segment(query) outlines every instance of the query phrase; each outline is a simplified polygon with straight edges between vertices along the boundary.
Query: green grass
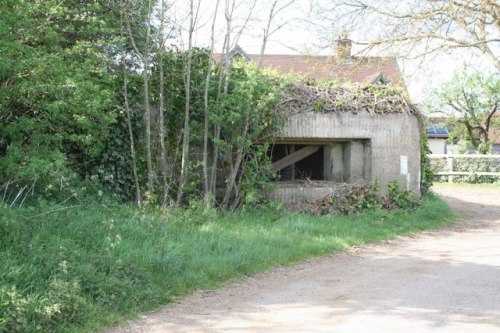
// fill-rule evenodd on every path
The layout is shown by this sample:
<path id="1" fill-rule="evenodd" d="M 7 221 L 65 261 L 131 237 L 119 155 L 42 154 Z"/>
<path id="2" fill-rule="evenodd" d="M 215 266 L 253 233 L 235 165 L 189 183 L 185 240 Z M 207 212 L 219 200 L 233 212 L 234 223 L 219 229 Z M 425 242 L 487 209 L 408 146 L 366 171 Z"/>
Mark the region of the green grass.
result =
<path id="1" fill-rule="evenodd" d="M 86 332 L 98 330 L 134 316 L 139 312 L 159 306 L 197 289 L 214 288 L 224 282 L 265 270 L 276 265 L 286 265 L 306 258 L 343 250 L 351 246 L 392 238 L 398 235 L 446 226 L 452 222 L 454 215 L 441 199 L 433 197 L 426 200 L 423 206 L 411 211 L 375 211 L 355 216 L 318 217 L 288 213 L 271 209 L 233 213 L 218 213 L 198 211 L 174 210 L 165 216 L 158 211 L 140 211 L 128 206 L 107 207 L 100 205 L 77 207 L 46 213 L 51 207 L 0 208 L 0 331 L 62 331 Z"/>

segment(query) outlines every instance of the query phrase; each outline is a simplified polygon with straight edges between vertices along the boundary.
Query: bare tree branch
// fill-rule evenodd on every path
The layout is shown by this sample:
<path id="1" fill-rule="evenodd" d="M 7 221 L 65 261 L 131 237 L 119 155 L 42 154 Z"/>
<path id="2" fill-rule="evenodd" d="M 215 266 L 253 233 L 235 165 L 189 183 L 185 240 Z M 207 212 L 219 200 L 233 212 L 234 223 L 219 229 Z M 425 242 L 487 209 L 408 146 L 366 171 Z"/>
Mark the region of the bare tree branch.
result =
<path id="1" fill-rule="evenodd" d="M 457 48 L 466 48 L 476 50 L 485 56 L 496 69 L 500 71 L 500 62 L 498 53 L 500 46 L 500 5 L 494 0 L 425 0 L 418 1 L 375 0 L 331 0 L 334 5 L 325 15 L 332 15 L 344 24 L 349 24 L 359 30 L 367 32 L 366 24 L 376 24 L 373 30 L 380 35 L 376 37 L 368 30 L 368 34 L 373 35 L 365 41 L 357 41 L 358 45 L 375 46 L 388 45 L 394 50 L 407 50 L 409 45 L 420 45 L 411 52 L 423 56 L 432 53 Z"/>

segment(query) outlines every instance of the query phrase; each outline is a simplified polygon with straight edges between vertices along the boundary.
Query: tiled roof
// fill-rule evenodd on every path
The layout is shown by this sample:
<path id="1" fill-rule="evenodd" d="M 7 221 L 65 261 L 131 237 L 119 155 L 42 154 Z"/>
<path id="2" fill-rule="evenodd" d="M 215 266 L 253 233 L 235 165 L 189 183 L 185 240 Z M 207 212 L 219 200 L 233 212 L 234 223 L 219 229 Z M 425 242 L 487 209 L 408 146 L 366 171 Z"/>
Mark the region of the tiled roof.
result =
<path id="1" fill-rule="evenodd" d="M 343 82 L 362 83 L 372 83 L 378 79 L 383 78 L 391 84 L 404 86 L 404 81 L 395 58 L 369 57 L 350 57 L 344 60 L 338 61 L 336 57 L 328 56 L 277 55 L 270 55 L 263 55 L 262 67 L 267 68 L 272 68 L 282 73 L 293 73 L 301 75 L 308 78 L 320 80 L 334 80 Z M 252 54 L 248 54 L 251 60 L 258 62 L 260 55 Z"/>
<path id="2" fill-rule="evenodd" d="M 343 82 L 360 83 L 374 83 L 380 81 L 391 84 L 405 86 L 403 78 L 396 59 L 392 57 L 359 57 L 351 56 L 346 59 L 339 59 L 334 56 L 314 56 L 294 55 L 272 54 L 264 54 L 262 61 L 262 67 L 274 69 L 283 74 L 293 73 L 307 78 L 319 80 L 334 80 Z M 240 48 L 238 47 L 229 54 L 229 58 L 235 55 L 240 55 L 257 63 L 260 55 L 256 54 L 247 54 Z M 220 54 L 215 54 L 214 57 L 216 61 L 220 60 Z"/>

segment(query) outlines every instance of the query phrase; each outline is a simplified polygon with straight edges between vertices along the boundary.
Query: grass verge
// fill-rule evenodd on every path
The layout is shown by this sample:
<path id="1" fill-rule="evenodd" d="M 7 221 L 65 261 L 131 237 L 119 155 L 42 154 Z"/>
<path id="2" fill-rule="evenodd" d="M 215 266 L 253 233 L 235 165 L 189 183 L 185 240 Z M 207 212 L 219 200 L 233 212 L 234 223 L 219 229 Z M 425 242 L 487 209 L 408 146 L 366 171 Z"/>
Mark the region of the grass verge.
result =
<path id="1" fill-rule="evenodd" d="M 166 216 L 157 211 L 140 211 L 128 206 L 107 207 L 98 205 L 56 210 L 50 207 L 0 208 L 0 332 L 30 331 L 73 332 L 97 331 L 143 311 L 171 301 L 176 297 L 201 288 L 213 288 L 228 280 L 262 271 L 274 265 L 286 265 L 312 256 L 316 256 L 421 230 L 446 226 L 452 222 L 454 214 L 442 200 L 436 197 L 428 197 L 422 207 L 409 211 L 374 211 L 354 216 L 328 216 L 318 217 L 294 214 L 270 209 L 232 213 L 219 213 L 188 210 L 175 210 Z"/>

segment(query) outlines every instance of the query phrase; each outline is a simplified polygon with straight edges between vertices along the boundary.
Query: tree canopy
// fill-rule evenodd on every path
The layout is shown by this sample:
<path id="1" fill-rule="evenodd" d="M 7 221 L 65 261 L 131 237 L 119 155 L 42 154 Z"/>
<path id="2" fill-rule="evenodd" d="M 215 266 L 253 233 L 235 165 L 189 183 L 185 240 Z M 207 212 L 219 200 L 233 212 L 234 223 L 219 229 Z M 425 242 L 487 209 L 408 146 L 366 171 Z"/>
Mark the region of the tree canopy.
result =
<path id="1" fill-rule="evenodd" d="M 441 103 L 441 107 L 450 118 L 448 121 L 453 129 L 451 133 L 451 140 L 456 141 L 462 139 L 468 142 L 473 148 L 482 153 L 489 152 L 492 144 L 492 140 L 497 139 L 490 134 L 493 127 L 500 128 L 500 121 L 494 116 L 498 114 L 500 90 L 500 75 L 497 74 L 489 75 L 477 72 L 460 72 L 455 74 L 451 81 L 444 84 L 439 94 Z"/>

